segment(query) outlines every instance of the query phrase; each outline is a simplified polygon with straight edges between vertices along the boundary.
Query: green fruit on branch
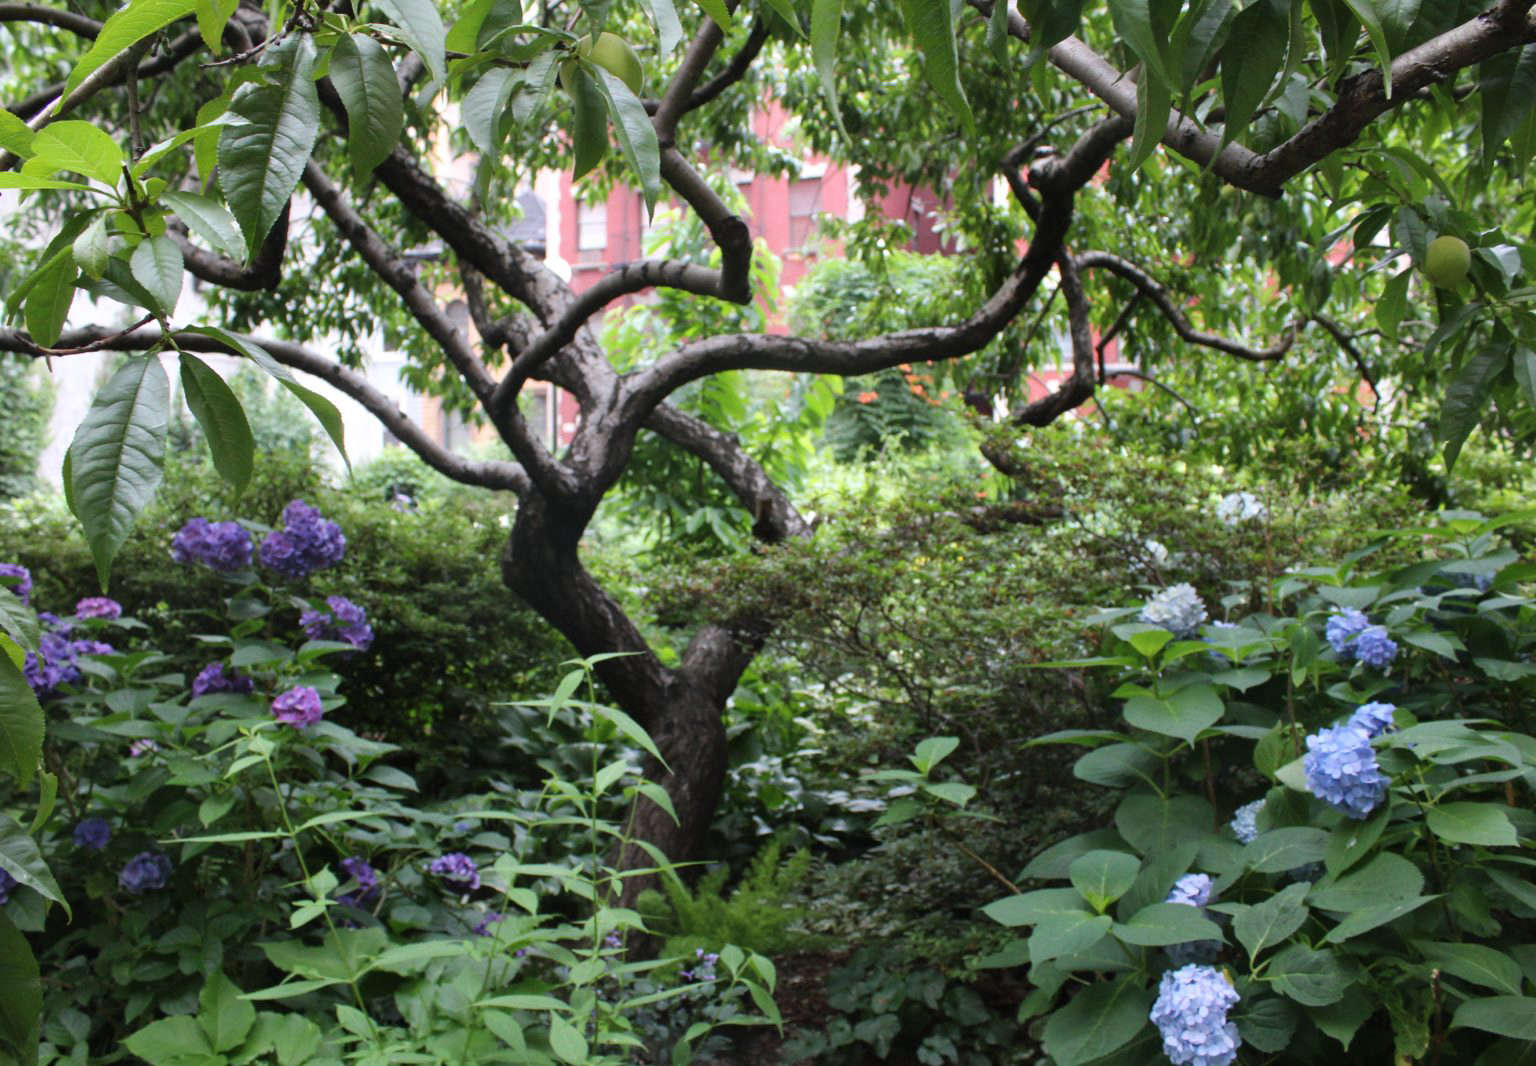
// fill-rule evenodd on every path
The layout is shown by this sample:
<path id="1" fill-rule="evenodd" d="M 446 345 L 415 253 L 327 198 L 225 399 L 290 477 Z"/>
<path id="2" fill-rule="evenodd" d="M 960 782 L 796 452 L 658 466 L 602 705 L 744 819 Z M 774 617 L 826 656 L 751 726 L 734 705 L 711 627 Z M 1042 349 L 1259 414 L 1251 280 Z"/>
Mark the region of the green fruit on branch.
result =
<path id="1" fill-rule="evenodd" d="M 637 54 L 622 37 L 606 31 L 598 34 L 595 42 L 589 35 L 577 40 L 576 49 L 578 55 L 604 68 L 625 84 L 633 94 L 639 95 L 643 81 L 643 69 Z"/>
<path id="2" fill-rule="evenodd" d="M 1423 265 L 1423 272 L 1435 286 L 1450 288 L 1458 285 L 1466 276 L 1470 267 L 1471 257 L 1470 250 L 1466 242 L 1452 235 L 1441 235 L 1429 243 Z"/>

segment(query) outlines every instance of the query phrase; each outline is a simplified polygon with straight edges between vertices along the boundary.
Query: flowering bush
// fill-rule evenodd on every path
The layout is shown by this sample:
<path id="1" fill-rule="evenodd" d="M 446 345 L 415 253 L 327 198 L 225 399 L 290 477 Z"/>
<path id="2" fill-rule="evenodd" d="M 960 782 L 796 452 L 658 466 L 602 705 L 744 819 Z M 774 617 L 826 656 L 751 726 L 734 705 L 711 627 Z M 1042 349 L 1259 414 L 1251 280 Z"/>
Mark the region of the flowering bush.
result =
<path id="1" fill-rule="evenodd" d="M 1055 1065 L 1152 1062 L 1158 1051 L 1175 1064 L 1428 1061 L 1491 1064 L 1516 1061 L 1536 1035 L 1533 957 L 1525 945 L 1536 938 L 1536 888 L 1531 877 L 1536 740 L 1529 733 L 1536 609 L 1519 584 L 1536 572 L 1494 541 L 1497 524 L 1455 514 L 1437 532 L 1443 557 L 1378 573 L 1358 572 L 1354 562 L 1282 579 L 1272 599 L 1292 614 L 1251 614 L 1184 640 L 1151 605 L 1101 613 L 1110 630 L 1104 655 L 1074 664 L 1119 670 L 1125 729 L 1057 732 L 1034 743 L 1085 745 L 1074 772 L 1080 779 L 1121 791 L 1111 826 L 1062 841 L 1034 858 L 1022 876 L 1071 884 L 1013 893 L 985 909 L 1000 924 L 1032 930 L 1014 946 L 1027 957 L 1033 990 L 1024 1005 Z M 1394 646 L 1391 658 L 1370 652 L 1372 638 Z"/>
<path id="2" fill-rule="evenodd" d="M 302 578 L 317 570 L 336 565 L 345 555 L 346 539 L 338 524 L 325 518 L 315 509 L 302 500 L 292 500 L 282 512 L 283 529 L 268 534 L 261 544 L 260 560 L 263 565 L 289 578 Z"/>

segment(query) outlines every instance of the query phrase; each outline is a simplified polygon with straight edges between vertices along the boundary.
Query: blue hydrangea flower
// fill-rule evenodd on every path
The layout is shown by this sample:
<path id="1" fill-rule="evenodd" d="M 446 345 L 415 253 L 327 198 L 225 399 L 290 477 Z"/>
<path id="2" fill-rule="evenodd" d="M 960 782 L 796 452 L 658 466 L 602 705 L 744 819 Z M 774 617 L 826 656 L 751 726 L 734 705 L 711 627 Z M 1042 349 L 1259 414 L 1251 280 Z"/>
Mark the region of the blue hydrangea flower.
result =
<path id="1" fill-rule="evenodd" d="M 300 623 L 308 638 L 316 640 L 333 640 L 351 644 L 359 650 L 366 650 L 373 643 L 374 633 L 367 621 L 366 609 L 339 595 L 326 597 L 327 611 L 315 609 L 306 610 L 301 614 Z"/>
<path id="2" fill-rule="evenodd" d="M 162 888 L 166 885 L 173 870 L 172 864 L 168 857 L 160 853 L 152 851 L 145 851 L 136 855 L 123 867 L 118 879 L 120 887 L 129 892 L 135 894 Z"/>
<path id="3" fill-rule="evenodd" d="M 251 678 L 237 672 L 226 674 L 223 662 L 215 661 L 204 667 L 193 680 L 191 692 L 194 699 L 207 694 L 222 693 L 230 693 L 245 694 L 253 691 L 254 683 Z"/>
<path id="4" fill-rule="evenodd" d="M 73 841 L 76 846 L 95 851 L 103 850 L 111 839 L 111 826 L 106 819 L 99 817 L 91 817 L 83 820 L 76 825 L 73 831 Z"/>
<path id="5" fill-rule="evenodd" d="M 18 883 L 6 870 L 0 868 L 0 906 L 7 904 L 11 893 Z"/>
<path id="6" fill-rule="evenodd" d="M 317 690 L 309 686 L 296 686 L 281 694 L 273 700 L 271 707 L 273 715 L 277 721 L 297 729 L 305 729 L 319 721 L 323 714 L 322 702 Z"/>
<path id="7" fill-rule="evenodd" d="M 324 518 L 317 510 L 297 498 L 287 505 L 282 514 L 284 529 L 269 534 L 263 541 L 260 550 L 260 559 L 263 565 L 291 578 L 302 578 L 313 572 L 339 563 L 345 555 L 346 540 L 338 524 Z"/>
<path id="8" fill-rule="evenodd" d="M 30 593 L 33 588 L 33 581 L 29 570 L 20 564 L 10 563 L 0 563 L 0 577 L 15 579 L 11 581 L 0 581 L 0 587 L 7 588 L 17 596 L 24 605 L 30 603 Z"/>
<path id="9" fill-rule="evenodd" d="M 1378 669 L 1387 669 L 1398 654 L 1398 646 L 1389 636 L 1385 626 L 1373 625 L 1362 630 L 1354 641 L 1353 650 L 1360 662 Z"/>
<path id="10" fill-rule="evenodd" d="M 1181 640 L 1195 636 L 1199 626 L 1208 617 L 1206 609 L 1194 588 L 1185 582 L 1161 590 L 1148 601 L 1140 613 L 1140 620 L 1149 625 L 1158 626 L 1168 630 Z"/>
<path id="11" fill-rule="evenodd" d="M 1163 902 L 1193 906 L 1205 913 L 1203 908 L 1211 900 L 1213 881 L 1209 875 L 1196 873 L 1180 876 Z M 1220 941 L 1206 940 L 1167 945 L 1164 949 L 1175 965 L 1214 960 L 1220 954 L 1221 946 Z"/>
<path id="12" fill-rule="evenodd" d="M 1235 1061 L 1241 1041 L 1235 1024 L 1227 1021 L 1227 1013 L 1241 998 L 1220 971 L 1210 966 L 1190 964 L 1163 974 L 1158 995 L 1149 1016 L 1162 1035 L 1164 1053 L 1175 1066 L 1227 1066 Z"/>
<path id="13" fill-rule="evenodd" d="M 445 885 L 457 892 L 466 893 L 477 889 L 481 883 L 476 864 L 467 854 L 452 851 L 433 860 L 429 867 L 431 873 L 441 878 Z"/>
<path id="14" fill-rule="evenodd" d="M 116 620 L 122 616 L 123 609 L 120 603 L 108 597 L 87 597 L 78 601 L 75 608 L 75 616 L 80 619 L 95 619 Z"/>
<path id="15" fill-rule="evenodd" d="M 62 632 L 54 631 L 43 632 L 40 637 L 38 651 L 26 653 L 22 673 L 40 701 L 57 695 L 62 685 L 78 683 L 83 677 L 75 659 L 72 644 L 66 636 L 67 628 Z M 47 624 L 41 613 L 38 617 Z"/>
<path id="16" fill-rule="evenodd" d="M 1374 738 L 1394 729 L 1395 704 L 1380 702 L 1372 702 L 1359 706 L 1348 720 L 1348 724 L 1364 732 L 1368 738 Z"/>
<path id="17" fill-rule="evenodd" d="M 364 858 L 355 856 L 342 859 L 339 864 L 348 876 L 357 883 L 357 889 L 336 896 L 339 902 L 361 909 L 377 901 L 381 893 L 378 871 Z"/>
<path id="18" fill-rule="evenodd" d="M 1244 805 L 1236 810 L 1228 825 L 1240 843 L 1247 844 L 1255 840 L 1259 832 L 1256 819 L 1265 804 L 1265 800 L 1261 799 Z"/>
<path id="19" fill-rule="evenodd" d="M 1359 634 L 1370 625 L 1368 617 L 1360 610 L 1353 608 L 1348 608 L 1331 616 L 1325 626 L 1325 637 L 1336 654 L 1341 656 L 1346 655 Z"/>
<path id="20" fill-rule="evenodd" d="M 172 538 L 171 553 L 174 562 L 185 565 L 198 563 L 220 572 L 231 573 L 251 566 L 252 544 L 250 535 L 238 522 L 230 521 L 213 523 L 202 517 L 193 517 Z"/>
<path id="21" fill-rule="evenodd" d="M 1354 819 L 1364 819 L 1385 799 L 1389 782 L 1381 772 L 1368 735 L 1356 726 L 1345 724 L 1326 728 L 1307 738 L 1308 753 L 1302 762 L 1307 784 L 1312 793 Z"/>

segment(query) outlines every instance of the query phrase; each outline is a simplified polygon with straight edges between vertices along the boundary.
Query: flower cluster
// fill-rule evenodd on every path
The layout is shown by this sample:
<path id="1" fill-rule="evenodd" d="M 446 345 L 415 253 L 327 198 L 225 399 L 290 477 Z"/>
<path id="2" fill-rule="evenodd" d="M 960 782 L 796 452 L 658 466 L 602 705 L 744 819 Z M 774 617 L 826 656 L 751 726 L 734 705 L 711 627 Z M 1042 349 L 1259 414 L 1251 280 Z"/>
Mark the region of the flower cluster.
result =
<path id="1" fill-rule="evenodd" d="M 172 538 L 171 554 L 174 561 L 184 565 L 199 563 L 219 572 L 230 573 L 250 567 L 252 557 L 252 541 L 250 535 L 238 522 L 228 521 L 213 523 L 202 517 L 193 517 Z"/>
<path id="2" fill-rule="evenodd" d="M 1217 503 L 1216 512 L 1218 519 L 1228 526 L 1234 526 L 1240 523 L 1253 520 L 1262 520 L 1268 517 L 1267 508 L 1256 496 L 1248 492 L 1240 491 L 1227 494 Z"/>
<path id="3" fill-rule="evenodd" d="M 500 912 L 488 911 L 472 929 L 474 936 L 489 937 L 493 935 L 489 926 L 503 921 L 504 917 Z"/>
<path id="4" fill-rule="evenodd" d="M 0 581 L 0 587 L 9 588 L 21 601 L 24 605 L 30 603 L 30 596 L 33 586 L 33 581 L 29 570 L 20 564 L 10 563 L 0 563 L 0 577 L 5 577 L 17 579 L 13 582 Z"/>
<path id="5" fill-rule="evenodd" d="M 194 698 L 209 694 L 222 693 L 230 693 L 245 694 L 253 691 L 254 683 L 252 679 L 238 672 L 224 673 L 224 663 L 215 661 L 204 667 L 194 678 L 191 691 Z"/>
<path id="6" fill-rule="evenodd" d="M 309 686 L 295 686 L 276 697 L 271 704 L 273 714 L 277 721 L 297 729 L 305 729 L 319 721 L 323 714 L 321 699 L 316 689 Z"/>
<path id="7" fill-rule="evenodd" d="M 374 633 L 368 622 L 365 609 L 342 596 L 334 595 L 326 598 L 327 610 L 310 609 L 303 612 L 300 617 L 300 624 L 309 638 L 316 640 L 333 640 L 351 644 L 359 650 L 366 650 L 373 643 Z"/>
<path id="8" fill-rule="evenodd" d="M 136 758 L 159 751 L 160 747 L 157 742 L 151 739 L 139 739 L 130 743 L 128 751 L 129 757 Z"/>
<path id="9" fill-rule="evenodd" d="M 0 906 L 6 905 L 9 901 L 11 891 L 15 888 L 18 883 L 9 873 L 0 867 Z"/>
<path id="10" fill-rule="evenodd" d="M 1391 664 L 1398 651 L 1398 646 L 1390 637 L 1385 627 L 1371 624 L 1368 617 L 1359 609 L 1349 608 L 1330 616 L 1325 626 L 1325 637 L 1336 654 L 1342 657 L 1354 657 L 1369 666 L 1384 669 Z"/>
<path id="11" fill-rule="evenodd" d="M 693 970 L 681 970 L 679 976 L 685 980 L 701 982 L 710 982 L 716 979 L 715 967 L 720 955 L 716 953 L 706 953 L 701 947 L 695 950 L 696 963 Z"/>
<path id="12" fill-rule="evenodd" d="M 1378 669 L 1387 669 L 1398 654 L 1398 645 L 1390 637 L 1384 626 L 1372 625 L 1361 631 L 1354 643 L 1353 652 L 1360 662 Z"/>
<path id="13" fill-rule="evenodd" d="M 366 859 L 359 857 L 349 857 L 340 861 L 340 865 L 346 873 L 358 886 L 354 891 L 343 893 L 337 896 L 339 902 L 361 909 L 370 905 L 377 901 L 381 893 L 378 871 Z"/>
<path id="14" fill-rule="evenodd" d="M 1149 1017 L 1162 1034 L 1164 1054 L 1177 1066 L 1227 1066 L 1236 1060 L 1240 1039 L 1236 1025 L 1227 1020 L 1227 1011 L 1239 1001 L 1239 995 L 1221 972 L 1214 967 L 1191 964 L 1165 973 Z"/>
<path id="15" fill-rule="evenodd" d="M 73 843 L 78 847 L 96 851 L 103 850 L 109 843 L 111 836 L 111 825 L 104 817 L 90 817 L 79 822 L 73 829 Z"/>
<path id="16" fill-rule="evenodd" d="M 429 871 L 440 878 L 447 887 L 461 893 L 466 893 L 479 888 L 481 881 L 476 864 L 467 854 L 452 851 L 433 860 L 429 866 Z"/>
<path id="17" fill-rule="evenodd" d="M 1184 875 L 1178 878 L 1163 902 L 1192 906 L 1202 910 L 1211 900 L 1213 884 L 1211 876 L 1196 873 Z M 1214 960 L 1220 953 L 1221 946 L 1219 941 L 1193 941 L 1168 945 L 1165 950 L 1176 966 L 1193 962 Z"/>
<path id="18" fill-rule="evenodd" d="M 1261 799 L 1239 807 L 1228 825 L 1240 843 L 1246 844 L 1250 843 L 1257 838 L 1259 832 L 1256 819 L 1258 814 L 1265 805 L 1265 801 Z"/>
<path id="19" fill-rule="evenodd" d="M 1185 639 L 1195 636 L 1199 626 L 1208 617 L 1206 609 L 1194 588 L 1185 582 L 1161 590 L 1148 601 L 1140 613 L 1141 622 L 1166 629 L 1181 639 Z"/>
<path id="20" fill-rule="evenodd" d="M 1394 719 L 1396 708 L 1392 703 L 1372 702 L 1359 706 L 1348 721 L 1348 725 L 1364 732 L 1368 737 L 1373 739 L 1395 728 Z"/>
<path id="21" fill-rule="evenodd" d="M 1363 819 L 1375 809 L 1387 795 L 1388 780 L 1380 771 L 1370 734 L 1352 722 L 1326 728 L 1307 738 L 1308 752 L 1303 761 L 1307 786 L 1312 793 L 1355 819 Z"/>
<path id="22" fill-rule="evenodd" d="M 152 851 L 144 851 L 131 858 L 121 871 L 118 880 L 120 887 L 129 892 L 135 894 L 162 888 L 166 885 L 173 870 L 172 862 L 163 854 Z"/>
<path id="23" fill-rule="evenodd" d="M 290 501 L 282 513 L 283 529 L 269 534 L 260 546 L 260 560 L 263 565 L 290 578 L 302 578 L 313 572 L 339 563 L 345 555 L 346 539 L 338 524 L 324 518 L 317 510 L 301 500 Z"/>
<path id="24" fill-rule="evenodd" d="M 109 643 L 88 639 L 70 640 L 73 628 L 71 624 L 48 612 L 39 612 L 38 617 L 45 627 L 39 641 L 38 652 L 27 652 L 23 666 L 24 677 L 40 700 L 55 696 L 62 685 L 79 683 L 83 675 L 78 663 L 78 656 L 112 654 L 115 650 Z"/>
<path id="25" fill-rule="evenodd" d="M 78 601 L 75 608 L 75 616 L 79 619 L 94 619 L 115 620 L 121 618 L 123 611 L 121 604 L 108 597 L 87 597 Z"/>

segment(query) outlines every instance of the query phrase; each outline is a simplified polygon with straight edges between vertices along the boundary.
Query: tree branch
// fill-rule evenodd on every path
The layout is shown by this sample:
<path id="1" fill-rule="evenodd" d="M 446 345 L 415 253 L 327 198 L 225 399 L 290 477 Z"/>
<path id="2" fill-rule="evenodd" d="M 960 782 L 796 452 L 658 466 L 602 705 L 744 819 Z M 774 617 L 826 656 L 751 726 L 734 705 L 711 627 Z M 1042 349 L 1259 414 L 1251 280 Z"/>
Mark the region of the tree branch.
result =
<path id="1" fill-rule="evenodd" d="M 690 94 L 680 113 L 685 114 L 708 104 L 728 88 L 742 79 L 759 54 L 769 34 L 765 20 L 758 18 L 754 22 L 746 40 L 722 71 Z M 645 105 L 648 114 L 655 115 L 659 107 L 659 101 L 646 100 Z"/>
<path id="2" fill-rule="evenodd" d="M 66 30 L 84 38 L 94 40 L 99 34 L 102 23 L 67 10 L 56 8 L 20 3 L 0 3 L 0 22 L 30 22 L 49 25 Z"/>
<path id="3" fill-rule="evenodd" d="M 1327 331 L 1343 351 L 1351 358 L 1360 374 L 1373 393 L 1372 412 L 1377 412 L 1380 406 L 1381 396 L 1376 377 L 1372 373 L 1362 354 L 1349 335 L 1340 324 L 1328 317 L 1315 313 L 1311 318 Z"/>
<path id="4" fill-rule="evenodd" d="M 7 108 L 36 130 L 60 119 L 104 89 L 113 87 L 125 81 L 136 54 L 133 50 L 127 50 L 110 60 L 76 87 L 65 100 L 61 98 L 66 82 L 58 82 Z M 153 78 L 170 70 L 203 47 L 200 35 L 197 30 L 191 30 L 172 41 L 164 52 L 138 65 L 135 74 L 140 79 Z M 0 155 L 0 170 L 12 169 L 16 162 L 15 157 L 9 152 Z"/>
<path id="5" fill-rule="evenodd" d="M 167 229 L 167 235 L 180 247 L 187 270 L 199 279 L 223 287 L 241 291 L 274 290 L 280 285 L 282 264 L 286 252 L 291 203 L 286 204 L 249 266 L 197 246 L 190 241 L 186 227 L 174 219 Z"/>
<path id="6" fill-rule="evenodd" d="M 432 440 L 398 408 L 392 399 L 371 385 L 363 375 L 298 344 L 274 339 L 241 335 L 241 340 L 264 349 L 279 363 L 322 379 L 366 408 L 393 435 L 434 468 L 458 482 L 527 495 L 532 485 L 523 467 L 513 463 L 473 460 L 454 454 Z M 164 341 L 158 329 L 127 334 L 96 326 L 66 331 L 57 342 L 60 348 L 91 350 L 105 340 L 110 350 L 143 352 L 158 349 Z M 178 346 L 189 351 L 240 355 L 215 338 L 190 329 L 171 334 Z M 0 350 L 38 356 L 46 355 L 26 333 L 12 329 L 0 329 Z"/>
<path id="7" fill-rule="evenodd" d="M 1079 272 L 1073 256 L 1063 251 L 1056 259 L 1069 317 L 1069 332 L 1073 353 L 1073 372 L 1056 390 L 1028 404 L 1009 417 L 1016 425 L 1046 426 L 1092 397 L 1095 389 L 1095 365 L 1089 305 L 1081 283 Z"/>

